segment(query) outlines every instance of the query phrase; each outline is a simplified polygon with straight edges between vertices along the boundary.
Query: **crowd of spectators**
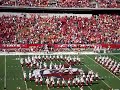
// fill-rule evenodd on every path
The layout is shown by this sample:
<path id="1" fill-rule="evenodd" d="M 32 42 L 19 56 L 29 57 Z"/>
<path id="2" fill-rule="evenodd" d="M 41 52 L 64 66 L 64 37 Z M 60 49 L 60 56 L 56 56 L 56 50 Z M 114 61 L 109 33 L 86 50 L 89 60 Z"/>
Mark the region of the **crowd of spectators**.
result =
<path id="1" fill-rule="evenodd" d="M 120 8 L 120 0 L 95 0 L 97 1 L 99 6 L 97 7 L 104 8 Z"/>
<path id="2" fill-rule="evenodd" d="M 22 6 L 29 7 L 66 7 L 71 8 L 69 7 L 76 8 L 87 8 L 85 7 L 90 8 L 120 8 L 120 1 L 118 0 L 0 0 L 0 5 L 5 6 L 17 6 L 24 7 Z"/>
<path id="3" fill-rule="evenodd" d="M 108 43 L 106 44 L 120 43 L 120 16 L 118 15 L 107 15 L 109 14 L 92 15 L 89 19 L 88 17 L 72 16 L 49 16 L 43 17 L 38 14 L 30 14 L 29 18 L 27 15 L 20 16 L 18 15 L 2 15 L 0 18 L 0 26 L 1 24 L 0 31 L 0 44 L 93 44 Z"/>

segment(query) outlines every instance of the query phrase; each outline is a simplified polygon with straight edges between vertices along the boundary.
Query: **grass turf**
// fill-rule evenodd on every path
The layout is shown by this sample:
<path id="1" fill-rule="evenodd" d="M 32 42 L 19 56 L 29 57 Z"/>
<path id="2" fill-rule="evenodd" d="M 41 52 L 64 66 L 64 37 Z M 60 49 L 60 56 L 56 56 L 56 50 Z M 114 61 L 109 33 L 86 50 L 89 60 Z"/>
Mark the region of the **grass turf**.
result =
<path id="1" fill-rule="evenodd" d="M 97 73 L 99 74 L 102 79 L 103 77 L 103 79 L 96 82 L 91 86 L 84 86 L 84 90 L 109 90 L 109 88 L 113 88 L 113 90 L 120 90 L 120 77 L 116 77 L 101 66 L 100 65 L 96 63 L 94 59 L 95 55 L 79 55 L 79 58 L 80 56 L 82 62 L 84 62 L 84 64 L 82 65 L 77 65 L 74 67 L 83 68 L 83 70 L 87 71 L 91 69 L 95 72 L 99 72 Z M 33 90 L 48 90 L 47 86 L 45 85 L 42 86 L 38 85 L 40 86 L 35 86 L 35 82 L 29 82 L 31 81 L 24 82 L 23 77 L 23 73 L 19 60 L 15 59 L 20 57 L 16 55 L 14 56 L 6 56 L 6 90 L 18 90 L 17 87 L 18 87 L 22 88 L 19 90 L 26 90 L 26 87 L 29 90 L 30 90 L 30 87 Z M 4 87 L 5 81 L 4 83 L 5 67 L 5 56 L 0 56 L 0 73 L 1 71 L 0 76 L 0 90 L 5 90 Z M 118 62 L 120 62 L 120 54 L 115 54 L 117 55 L 107 55 L 112 58 L 113 58 Z M 76 88 L 70 87 L 71 88 L 66 87 L 63 89 L 62 87 L 58 89 L 61 90 L 81 90 L 77 87 Z M 52 62 L 57 64 L 61 63 L 65 63 L 63 61 L 57 62 L 59 61 L 54 61 Z M 50 90 L 57 90 L 57 88 L 50 88 Z M 29 71 L 27 70 L 29 69 L 25 68 L 26 71 Z M 27 57 L 25 56 L 19 56 L 22 57 Z M 48 61 L 47 63 L 49 63 Z"/>

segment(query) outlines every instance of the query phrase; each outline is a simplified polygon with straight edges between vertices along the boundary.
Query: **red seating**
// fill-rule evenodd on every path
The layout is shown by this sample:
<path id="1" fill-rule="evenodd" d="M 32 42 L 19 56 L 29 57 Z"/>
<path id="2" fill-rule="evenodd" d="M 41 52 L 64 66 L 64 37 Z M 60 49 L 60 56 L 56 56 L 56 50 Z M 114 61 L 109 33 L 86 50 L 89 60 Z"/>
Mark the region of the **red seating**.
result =
<path id="1" fill-rule="evenodd" d="M 39 15 L 35 14 L 31 14 L 33 15 L 28 15 L 31 17 L 26 16 L 12 15 L 6 16 L 4 15 L 0 17 L 0 26 L 1 24 L 0 31 L 1 29 L 0 36 L 0 44 L 38 44 L 38 43 L 42 44 L 46 43 L 63 44 L 70 44 L 68 43 L 77 44 L 89 44 L 98 43 L 96 44 L 103 43 L 116 43 L 120 42 L 120 35 L 117 33 L 120 28 L 120 16 L 118 15 L 111 15 L 101 14 L 98 16 L 94 16 L 94 15 L 90 18 L 86 17 L 68 16 L 49 16 L 43 17 Z"/>
<path id="2" fill-rule="evenodd" d="M 86 7 L 91 8 L 96 8 L 96 6 L 100 8 L 120 8 L 120 1 L 118 0 L 1 0 L 0 3 L 0 5 L 5 6 L 18 6 L 33 7 L 71 7 L 75 8 L 79 7 L 84 8 Z"/>

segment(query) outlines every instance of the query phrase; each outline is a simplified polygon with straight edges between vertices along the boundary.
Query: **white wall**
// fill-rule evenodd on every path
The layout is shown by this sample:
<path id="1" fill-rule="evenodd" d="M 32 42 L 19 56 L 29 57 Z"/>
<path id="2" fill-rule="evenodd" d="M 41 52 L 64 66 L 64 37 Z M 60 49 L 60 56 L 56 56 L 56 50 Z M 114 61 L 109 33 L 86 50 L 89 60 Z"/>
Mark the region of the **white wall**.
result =
<path id="1" fill-rule="evenodd" d="M 93 15 L 91 14 L 72 14 L 64 13 L 60 14 L 62 13 L 58 14 L 54 13 L 55 14 L 42 13 L 36 13 L 42 16 L 40 17 L 45 17 L 50 16 L 48 17 L 57 16 L 72 16 L 85 17 L 91 17 Z M 2 15 L 14 15 L 23 16 L 23 14 L 26 14 L 24 13 L 13 13 L 9 12 L 11 13 L 1 12 L 0 14 L 0 18 Z M 30 17 L 30 14 L 28 13 L 26 13 L 27 15 L 27 17 Z"/>

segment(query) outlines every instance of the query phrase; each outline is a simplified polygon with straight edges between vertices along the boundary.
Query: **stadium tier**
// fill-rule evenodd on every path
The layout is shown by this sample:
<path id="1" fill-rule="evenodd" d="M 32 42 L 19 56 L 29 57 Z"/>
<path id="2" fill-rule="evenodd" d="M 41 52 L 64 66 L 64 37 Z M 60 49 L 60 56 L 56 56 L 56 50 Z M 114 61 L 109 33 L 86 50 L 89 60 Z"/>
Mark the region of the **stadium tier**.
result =
<path id="1" fill-rule="evenodd" d="M 52 44 L 95 44 L 93 43 L 99 44 L 103 43 L 112 44 L 116 44 L 120 43 L 120 31 L 119 33 L 120 27 L 120 16 L 118 15 L 110 15 L 104 14 L 84 16 L 69 15 L 54 15 L 49 14 L 44 15 L 34 14 L 14 15 L 10 14 L 11 15 L 1 15 L 0 18 L 0 23 L 1 25 L 0 30 L 1 28 L 0 37 L 0 44 Z"/>
<path id="2" fill-rule="evenodd" d="M 0 0 L 0 5 L 3 6 L 18 6 L 22 7 L 20 6 L 25 7 L 54 7 L 65 8 L 65 7 L 69 8 L 73 7 L 71 8 L 120 8 L 120 1 L 118 0 Z"/>
<path id="3" fill-rule="evenodd" d="M 58 90 L 56 89 L 63 90 L 120 90 L 120 56 L 120 14 L 84 14 L 62 13 L 17 13 L 1 12 L 0 15 L 0 90 Z M 2 6 L 3 5 L 27 6 L 36 7 L 51 7 L 48 5 L 56 5 L 56 7 L 95 7 L 89 2 L 95 2 L 94 4 L 100 7 L 118 7 L 115 0 L 108 1 L 114 2 L 110 4 L 106 1 L 102 0 L 93 1 L 85 0 L 75 0 L 71 1 L 65 0 L 50 0 L 33 0 L 0 0 Z"/>

